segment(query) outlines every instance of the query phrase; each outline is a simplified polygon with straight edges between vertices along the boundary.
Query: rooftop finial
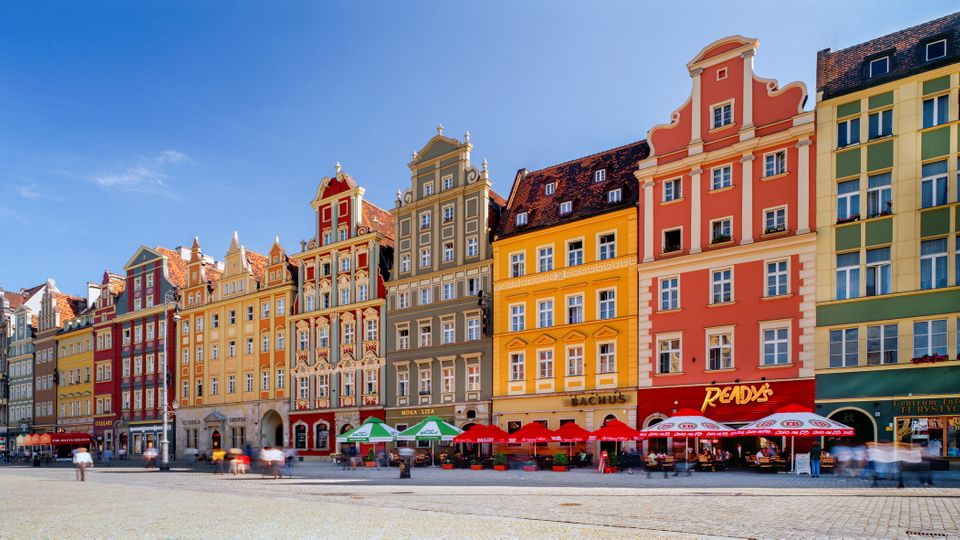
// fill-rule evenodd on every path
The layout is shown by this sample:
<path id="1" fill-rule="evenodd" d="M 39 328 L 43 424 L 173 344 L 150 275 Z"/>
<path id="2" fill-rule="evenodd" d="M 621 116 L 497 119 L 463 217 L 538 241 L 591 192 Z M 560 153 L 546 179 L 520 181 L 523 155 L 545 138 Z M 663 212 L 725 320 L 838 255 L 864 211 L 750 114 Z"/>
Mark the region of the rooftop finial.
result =
<path id="1" fill-rule="evenodd" d="M 470 142 L 470 134 L 469 130 L 466 130 L 464 136 L 465 142 L 468 143 Z"/>
<path id="2" fill-rule="evenodd" d="M 342 168 L 340 163 L 338 160 L 335 165 L 335 170 L 338 175 L 340 173 Z"/>
<path id="3" fill-rule="evenodd" d="M 439 123 L 436 128 L 438 134 L 441 135 L 443 134 L 443 130 L 444 128 L 442 123 Z"/>
<path id="4" fill-rule="evenodd" d="M 414 160 L 415 161 L 417 159 L 418 153 L 415 149 L 412 153 L 412 160 Z"/>
<path id="5" fill-rule="evenodd" d="M 485 172 L 489 171 L 488 170 L 488 162 L 485 158 L 482 162 L 482 170 Z"/>

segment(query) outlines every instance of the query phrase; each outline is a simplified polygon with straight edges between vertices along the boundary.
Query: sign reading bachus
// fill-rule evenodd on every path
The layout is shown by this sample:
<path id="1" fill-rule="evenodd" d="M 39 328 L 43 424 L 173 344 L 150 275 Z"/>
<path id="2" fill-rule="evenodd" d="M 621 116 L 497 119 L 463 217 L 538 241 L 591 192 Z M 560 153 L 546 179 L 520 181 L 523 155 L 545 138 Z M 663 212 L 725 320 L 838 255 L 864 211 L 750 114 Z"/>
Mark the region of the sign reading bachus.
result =
<path id="1" fill-rule="evenodd" d="M 722 387 L 716 386 L 712 386 L 706 387 L 706 394 L 701 409 L 703 413 L 710 407 L 715 407 L 717 403 L 725 404 L 734 403 L 738 405 L 748 404 L 754 402 L 762 403 L 767 401 L 775 393 L 768 382 L 761 385 L 734 385 Z"/>

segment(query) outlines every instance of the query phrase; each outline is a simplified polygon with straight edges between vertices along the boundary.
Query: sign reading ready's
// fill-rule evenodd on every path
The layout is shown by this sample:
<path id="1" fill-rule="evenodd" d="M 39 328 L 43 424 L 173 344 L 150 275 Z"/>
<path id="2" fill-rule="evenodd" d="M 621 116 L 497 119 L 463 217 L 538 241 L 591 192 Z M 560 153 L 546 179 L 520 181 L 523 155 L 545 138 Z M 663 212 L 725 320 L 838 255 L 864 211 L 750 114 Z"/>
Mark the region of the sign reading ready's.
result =
<path id="1" fill-rule="evenodd" d="M 725 404 L 734 403 L 738 405 L 743 405 L 755 402 L 760 403 L 768 401 L 775 393 L 768 382 L 761 385 L 733 385 L 721 387 L 717 386 L 710 386 L 705 388 L 706 392 L 701 409 L 702 412 L 706 412 L 709 407 L 716 407 L 716 403 Z"/>

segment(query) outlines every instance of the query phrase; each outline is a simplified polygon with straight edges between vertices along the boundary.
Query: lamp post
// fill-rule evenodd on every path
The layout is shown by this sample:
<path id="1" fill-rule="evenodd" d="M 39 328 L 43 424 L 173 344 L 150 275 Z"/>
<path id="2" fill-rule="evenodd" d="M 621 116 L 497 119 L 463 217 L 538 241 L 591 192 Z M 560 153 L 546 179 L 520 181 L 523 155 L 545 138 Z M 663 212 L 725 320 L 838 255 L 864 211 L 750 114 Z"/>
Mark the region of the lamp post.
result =
<path id="1" fill-rule="evenodd" d="M 162 408 L 163 412 L 162 421 L 161 450 L 161 462 L 159 468 L 160 471 L 170 471 L 169 454 L 169 412 L 170 406 L 168 380 L 170 376 L 169 369 L 169 364 L 171 360 L 171 356 L 167 354 L 164 359 L 163 374 L 163 401 Z M 176 337 L 177 328 L 180 317 L 178 310 L 177 292 L 173 290 L 169 290 L 165 295 L 165 299 L 168 304 L 172 304 L 174 312 L 172 320 L 174 321 L 173 328 L 169 328 L 167 336 L 172 335 Z"/>

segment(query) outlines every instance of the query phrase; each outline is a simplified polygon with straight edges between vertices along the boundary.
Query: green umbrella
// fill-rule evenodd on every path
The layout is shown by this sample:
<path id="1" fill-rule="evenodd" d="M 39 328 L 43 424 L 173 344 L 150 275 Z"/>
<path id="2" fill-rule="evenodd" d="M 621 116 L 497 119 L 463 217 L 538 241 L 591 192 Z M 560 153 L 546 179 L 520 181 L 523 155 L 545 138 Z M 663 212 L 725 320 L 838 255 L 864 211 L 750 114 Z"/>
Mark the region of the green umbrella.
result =
<path id="1" fill-rule="evenodd" d="M 431 441 L 431 457 L 433 460 L 433 441 L 452 441 L 454 437 L 462 433 L 462 430 L 448 423 L 436 416 L 430 416 L 413 426 L 402 432 L 397 436 L 397 440 L 408 441 Z"/>
<path id="2" fill-rule="evenodd" d="M 374 417 L 370 417 L 360 426 L 348 432 L 337 437 L 338 441 L 342 443 L 370 443 L 391 442 L 395 441 L 399 432 L 394 428 L 386 424 L 381 420 Z"/>

